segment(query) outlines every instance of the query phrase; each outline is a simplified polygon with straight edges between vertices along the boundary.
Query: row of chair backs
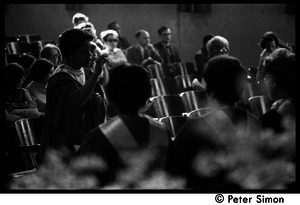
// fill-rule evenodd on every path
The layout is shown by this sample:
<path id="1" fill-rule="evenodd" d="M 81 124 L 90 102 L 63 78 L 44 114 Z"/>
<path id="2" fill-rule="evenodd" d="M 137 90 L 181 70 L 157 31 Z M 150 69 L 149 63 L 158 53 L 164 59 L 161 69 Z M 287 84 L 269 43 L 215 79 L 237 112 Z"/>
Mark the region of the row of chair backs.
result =
<path id="1" fill-rule="evenodd" d="M 40 41 L 35 41 L 30 43 L 25 41 L 19 42 L 10 42 L 6 44 L 6 53 L 9 54 L 16 54 L 21 55 L 25 53 L 31 53 L 33 48 L 34 47 L 38 47 L 43 48 L 46 44 L 50 43 L 55 45 L 55 41 L 51 40 L 38 40 Z"/>
<path id="2" fill-rule="evenodd" d="M 195 90 L 192 83 L 196 76 L 192 74 L 188 75 L 180 75 L 175 77 L 175 79 L 167 78 L 162 79 L 158 78 L 150 79 L 151 86 L 152 90 L 152 97 L 163 95 L 175 95 L 179 94 L 183 92 Z"/>
<path id="3" fill-rule="evenodd" d="M 188 62 L 184 63 L 175 63 L 171 65 L 167 65 L 153 64 L 147 66 L 147 69 L 149 74 L 149 78 L 152 79 L 157 78 L 161 79 L 168 78 L 173 78 L 177 76 L 186 75 L 195 75 L 196 73 L 195 69 L 194 68 L 194 64 L 191 62 Z"/>

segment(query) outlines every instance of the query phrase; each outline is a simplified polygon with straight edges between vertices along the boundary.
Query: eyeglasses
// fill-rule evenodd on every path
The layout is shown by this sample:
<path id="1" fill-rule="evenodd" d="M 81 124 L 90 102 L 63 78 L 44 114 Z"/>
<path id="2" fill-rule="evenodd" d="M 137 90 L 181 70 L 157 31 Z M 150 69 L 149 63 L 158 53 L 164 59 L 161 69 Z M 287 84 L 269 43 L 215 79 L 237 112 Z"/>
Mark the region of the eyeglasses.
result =
<path id="1" fill-rule="evenodd" d="M 118 42 L 118 39 L 108 39 L 107 41 L 111 43 L 112 42 Z"/>

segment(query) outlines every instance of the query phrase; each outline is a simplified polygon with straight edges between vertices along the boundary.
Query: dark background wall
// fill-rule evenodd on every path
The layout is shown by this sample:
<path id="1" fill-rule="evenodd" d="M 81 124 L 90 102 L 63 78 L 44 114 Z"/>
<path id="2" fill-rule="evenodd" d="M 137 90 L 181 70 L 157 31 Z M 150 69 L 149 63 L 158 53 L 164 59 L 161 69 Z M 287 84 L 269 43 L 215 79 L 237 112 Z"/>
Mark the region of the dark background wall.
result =
<path id="1" fill-rule="evenodd" d="M 183 61 L 189 61 L 194 62 L 194 53 L 202 47 L 202 37 L 208 33 L 217 34 L 227 38 L 230 43 L 230 54 L 239 58 L 246 67 L 251 67 L 256 66 L 261 51 L 258 44 L 263 33 L 270 30 L 274 31 L 283 41 L 295 44 L 295 14 L 287 14 L 286 9 L 290 9 L 288 13 L 293 13 L 293 6 L 288 8 L 286 4 L 215 4 L 200 6 L 200 12 L 178 12 L 178 5 L 174 4 L 94 4 L 68 5 L 68 9 L 72 8 L 80 10 L 67 10 L 66 4 L 5 4 L 5 36 L 16 36 L 20 34 L 31 34 L 36 33 L 41 35 L 42 39 L 47 40 L 53 40 L 57 41 L 58 36 L 65 30 L 72 27 L 71 20 L 73 15 L 78 12 L 85 13 L 96 27 L 98 36 L 102 30 L 105 30 L 108 23 L 115 20 L 119 22 L 122 28 L 122 32 L 132 44 L 136 43 L 134 36 L 135 32 L 140 29 L 145 29 L 151 34 L 151 42 L 155 43 L 159 40 L 157 30 L 162 25 L 166 25 L 170 27 L 173 33 L 173 41 L 178 45 Z"/>

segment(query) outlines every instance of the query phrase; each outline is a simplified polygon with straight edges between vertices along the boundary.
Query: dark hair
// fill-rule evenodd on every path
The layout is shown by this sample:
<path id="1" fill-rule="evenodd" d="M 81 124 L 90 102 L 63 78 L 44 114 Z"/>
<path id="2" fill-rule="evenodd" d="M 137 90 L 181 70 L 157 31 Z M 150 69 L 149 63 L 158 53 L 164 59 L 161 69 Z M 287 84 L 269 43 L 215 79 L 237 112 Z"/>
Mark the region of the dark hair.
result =
<path id="1" fill-rule="evenodd" d="M 146 101 L 151 95 L 151 86 L 146 69 L 139 65 L 124 64 L 115 67 L 109 71 L 109 81 L 106 88 L 108 97 L 113 103 L 116 107 L 119 110 L 123 113 L 136 113 L 141 106 L 145 105 Z"/>
<path id="2" fill-rule="evenodd" d="M 82 45 L 84 43 L 87 41 L 91 41 L 93 40 L 93 36 L 88 32 L 84 30 L 78 29 L 69 29 L 65 31 L 59 36 L 58 42 L 61 53 L 63 57 L 67 59 L 71 56 L 75 54 Z"/>
<path id="3" fill-rule="evenodd" d="M 35 62 L 36 58 L 33 56 L 29 54 L 23 53 L 25 54 L 23 54 L 19 57 L 18 64 L 23 68 L 27 69 L 29 67 Z"/>
<path id="4" fill-rule="evenodd" d="M 107 25 L 107 29 L 110 30 L 110 29 L 114 30 L 115 29 L 115 25 L 118 24 L 116 21 L 114 21 L 112 22 Z"/>
<path id="5" fill-rule="evenodd" d="M 45 79 L 50 72 L 53 66 L 54 66 L 52 62 L 51 62 L 46 59 L 43 58 L 39 59 L 33 64 L 31 69 L 30 72 L 29 76 L 31 80 L 35 81 L 39 81 Z"/>
<path id="6" fill-rule="evenodd" d="M 228 105 L 234 105 L 235 102 L 238 102 L 242 93 L 244 88 L 238 87 L 238 83 L 242 77 L 245 81 L 247 78 L 247 72 L 238 59 L 234 57 L 225 55 L 220 55 L 212 58 L 208 61 L 207 67 L 203 77 L 206 82 L 206 90 L 208 94 L 213 93 L 214 97 L 219 101 Z"/>
<path id="7" fill-rule="evenodd" d="M 266 57 L 266 62 L 264 70 L 264 74 L 270 74 L 273 78 L 277 89 L 281 89 L 288 93 L 293 100 L 295 100 L 296 90 L 296 69 L 295 54 L 284 48 L 280 48 L 275 50 L 274 50 L 272 54 L 267 58 Z"/>
<path id="8" fill-rule="evenodd" d="M 274 32 L 270 31 L 269 31 L 265 33 L 264 34 L 259 44 L 262 49 L 265 49 L 266 47 L 266 43 L 269 42 L 274 41 L 277 48 L 279 45 L 279 40 L 277 36 Z"/>
<path id="9" fill-rule="evenodd" d="M 208 34 L 204 36 L 202 42 L 204 48 L 206 48 L 206 45 L 208 41 L 214 37 L 214 35 L 212 34 Z"/>
<path id="10" fill-rule="evenodd" d="M 162 26 L 157 30 L 159 31 L 157 31 L 160 36 L 162 33 L 163 32 L 168 29 L 170 29 L 166 26 Z"/>
<path id="11" fill-rule="evenodd" d="M 24 73 L 24 70 L 20 64 L 16 63 L 9 63 L 11 64 L 7 64 L 4 70 L 4 76 L 5 86 L 7 86 L 7 88 L 11 88 L 17 86 L 20 82 L 23 77 Z"/>

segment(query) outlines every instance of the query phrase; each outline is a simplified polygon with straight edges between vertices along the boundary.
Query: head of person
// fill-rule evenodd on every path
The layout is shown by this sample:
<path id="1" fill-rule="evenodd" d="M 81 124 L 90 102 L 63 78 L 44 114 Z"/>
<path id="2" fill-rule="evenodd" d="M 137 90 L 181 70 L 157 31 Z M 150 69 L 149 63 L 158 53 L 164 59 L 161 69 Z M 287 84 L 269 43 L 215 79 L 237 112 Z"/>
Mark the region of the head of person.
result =
<path id="1" fill-rule="evenodd" d="M 42 58 L 40 58 L 33 64 L 29 74 L 31 79 L 31 80 L 36 81 L 42 81 L 47 82 L 48 80 L 51 76 L 54 70 L 54 68 L 53 63 L 46 59 Z"/>
<path id="2" fill-rule="evenodd" d="M 167 27 L 167 26 L 163 26 L 159 28 L 158 31 L 159 36 L 161 40 L 164 44 L 169 44 L 171 40 L 172 36 L 172 34 L 170 28 Z"/>
<path id="3" fill-rule="evenodd" d="M 75 69 L 79 69 L 82 67 L 89 67 L 92 54 L 90 51 L 90 43 L 93 39 L 92 35 L 86 31 L 79 29 L 69 29 L 65 31 L 59 36 L 58 42 L 61 53 L 65 63 Z"/>
<path id="4" fill-rule="evenodd" d="M 269 31 L 265 33 L 264 34 L 259 44 L 262 49 L 267 49 L 265 50 L 269 53 L 272 53 L 279 45 L 279 40 L 277 36 L 274 32 L 270 31 Z"/>
<path id="5" fill-rule="evenodd" d="M 119 24 L 117 23 L 119 22 L 114 21 L 110 23 L 109 23 L 107 27 L 108 30 L 113 30 L 116 31 L 120 36 L 121 30 L 121 28 Z"/>
<path id="6" fill-rule="evenodd" d="M 92 40 L 96 41 L 97 37 L 97 33 L 95 28 L 93 24 L 90 22 L 83 22 L 79 24 L 76 27 L 76 28 L 84 30 L 88 32 L 92 35 L 93 35 L 94 39 Z"/>
<path id="7" fill-rule="evenodd" d="M 211 58 L 218 55 L 228 55 L 229 51 L 229 43 L 227 39 L 221 36 L 214 36 L 207 42 L 206 46 L 208 53 L 209 57 Z"/>
<path id="8" fill-rule="evenodd" d="M 137 114 L 140 108 L 144 106 L 147 100 L 151 94 L 151 86 L 146 69 L 139 65 L 126 64 L 122 64 L 113 68 L 109 72 L 109 80 L 106 88 L 107 92 L 108 99 L 112 101 L 116 108 L 120 113 L 127 114 Z"/>
<path id="9" fill-rule="evenodd" d="M 62 58 L 60 50 L 56 45 L 52 44 L 46 44 L 41 51 L 40 56 L 40 58 L 43 58 L 48 60 L 53 63 L 55 69 L 62 61 Z"/>
<path id="10" fill-rule="evenodd" d="M 25 70 L 31 67 L 32 65 L 36 60 L 37 59 L 33 56 L 29 54 L 25 53 L 23 54 L 19 57 L 18 64 L 22 66 L 23 69 L 24 67 L 24 71 Z"/>
<path id="11" fill-rule="evenodd" d="M 202 40 L 202 44 L 204 49 L 206 50 L 206 46 L 209 40 L 210 40 L 215 36 L 212 34 L 208 34 L 204 36 Z"/>
<path id="12" fill-rule="evenodd" d="M 119 35 L 118 34 L 115 30 L 108 30 L 101 32 L 100 36 L 102 41 L 104 42 L 105 46 L 106 47 L 110 50 L 112 50 L 117 47 L 118 39 Z"/>
<path id="13" fill-rule="evenodd" d="M 147 46 L 150 42 L 150 36 L 148 32 L 144 30 L 140 30 L 136 32 L 135 37 L 138 43 L 143 47 Z"/>
<path id="14" fill-rule="evenodd" d="M 296 69 L 295 54 L 287 49 L 283 48 L 276 48 L 271 55 L 266 58 L 264 73 L 265 79 L 267 86 L 270 90 L 271 96 L 275 101 L 283 97 L 291 97 L 295 101 L 296 89 Z"/>
<path id="15" fill-rule="evenodd" d="M 77 13 L 73 16 L 72 21 L 73 26 L 74 24 L 74 28 L 78 26 L 80 23 L 84 22 L 88 22 L 89 20 L 89 18 L 85 15 L 81 13 Z"/>
<path id="16" fill-rule="evenodd" d="M 207 67 L 203 77 L 206 83 L 206 90 L 208 95 L 215 99 L 220 103 L 226 105 L 233 106 L 237 102 L 239 102 L 241 96 L 244 89 L 247 78 L 247 72 L 241 63 L 240 60 L 234 57 L 226 55 L 220 55 L 212 58 L 208 61 Z"/>
<path id="17" fill-rule="evenodd" d="M 30 51 L 33 56 L 37 59 L 40 58 L 40 51 L 42 50 L 43 46 L 41 41 L 35 41 L 31 43 L 30 46 Z"/>
<path id="18" fill-rule="evenodd" d="M 11 63 L 7 64 L 4 70 L 4 79 L 5 85 L 8 89 L 10 88 L 17 87 L 21 87 L 23 83 L 24 79 L 24 70 L 20 64 L 16 63 Z"/>

